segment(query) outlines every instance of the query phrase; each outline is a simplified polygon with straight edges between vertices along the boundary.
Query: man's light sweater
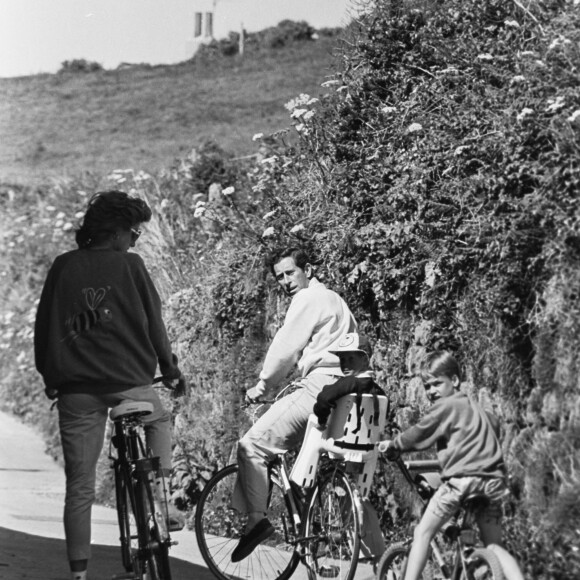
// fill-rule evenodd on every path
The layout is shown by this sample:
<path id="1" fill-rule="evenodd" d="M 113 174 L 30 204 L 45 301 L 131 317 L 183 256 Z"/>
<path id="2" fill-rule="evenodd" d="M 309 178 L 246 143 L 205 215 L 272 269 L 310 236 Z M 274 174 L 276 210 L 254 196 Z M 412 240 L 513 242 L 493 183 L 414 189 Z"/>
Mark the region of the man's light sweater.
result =
<path id="1" fill-rule="evenodd" d="M 308 287 L 299 291 L 293 298 L 286 315 L 284 323 L 275 336 L 266 356 L 260 377 L 268 387 L 274 387 L 283 381 L 295 364 L 303 377 L 311 373 L 320 373 L 341 376 L 338 357 L 329 353 L 329 349 L 333 349 L 344 334 L 356 331 L 356 322 L 347 305 L 338 294 L 326 288 L 324 284 L 313 278 Z"/>

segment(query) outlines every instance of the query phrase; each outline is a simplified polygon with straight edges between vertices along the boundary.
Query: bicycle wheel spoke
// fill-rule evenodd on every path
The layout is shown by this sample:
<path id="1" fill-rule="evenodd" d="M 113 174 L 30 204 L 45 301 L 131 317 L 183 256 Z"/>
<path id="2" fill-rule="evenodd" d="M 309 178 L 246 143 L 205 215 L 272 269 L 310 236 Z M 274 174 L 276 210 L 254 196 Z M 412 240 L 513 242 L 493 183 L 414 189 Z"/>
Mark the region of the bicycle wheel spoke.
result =
<path id="1" fill-rule="evenodd" d="M 197 540 L 202 556 L 210 569 L 219 579 L 283 580 L 291 575 L 298 563 L 298 557 L 293 547 L 287 541 L 283 519 L 287 517 L 284 498 L 279 487 L 273 484 L 268 513 L 268 517 L 275 529 L 275 533 L 259 546 L 245 559 L 236 563 L 231 562 L 231 555 L 244 531 L 247 518 L 232 507 L 232 496 L 237 476 L 237 466 L 233 465 L 227 467 L 214 476 L 206 486 L 198 503 L 196 512 L 195 525 Z"/>

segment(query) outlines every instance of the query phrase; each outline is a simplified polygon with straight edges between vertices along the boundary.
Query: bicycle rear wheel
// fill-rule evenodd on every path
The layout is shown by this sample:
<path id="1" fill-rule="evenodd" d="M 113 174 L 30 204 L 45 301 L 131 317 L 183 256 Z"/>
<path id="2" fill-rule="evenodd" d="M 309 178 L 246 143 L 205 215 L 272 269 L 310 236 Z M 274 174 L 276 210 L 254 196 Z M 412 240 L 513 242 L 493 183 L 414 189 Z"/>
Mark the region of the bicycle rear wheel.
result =
<path id="1" fill-rule="evenodd" d="M 317 580 L 323 578 L 337 578 L 341 580 L 352 580 L 356 571 L 360 546 L 360 534 L 358 513 L 352 487 L 345 473 L 339 470 L 333 470 L 330 474 L 323 475 L 313 490 L 309 500 L 304 525 L 304 554 L 310 580 Z"/>
<path id="2" fill-rule="evenodd" d="M 298 565 L 299 559 L 294 545 L 290 543 L 289 532 L 289 516 L 282 491 L 278 485 L 272 483 L 268 512 L 267 516 L 275 529 L 275 533 L 252 552 L 247 558 L 235 563 L 231 562 L 231 555 L 244 531 L 247 516 L 232 508 L 232 496 L 238 473 L 238 465 L 230 465 L 218 472 L 206 485 L 197 504 L 195 519 L 195 528 L 197 540 L 202 556 L 209 568 L 218 579 L 225 580 L 241 578 L 255 580 L 285 580 L 290 577 Z"/>
<path id="3" fill-rule="evenodd" d="M 171 580 L 168 537 L 161 529 L 157 520 L 152 483 L 145 478 L 141 478 L 136 481 L 136 512 L 138 525 L 139 545 L 139 578 L 146 580 Z"/>
<path id="4" fill-rule="evenodd" d="M 467 559 L 466 571 L 461 574 L 461 580 L 504 580 L 504 577 L 500 562 L 496 555 L 491 550 L 484 548 L 478 548 L 473 551 Z"/>
<path id="5" fill-rule="evenodd" d="M 407 563 L 409 547 L 403 543 L 397 543 L 388 548 L 383 554 L 377 566 L 376 580 L 403 580 Z"/>
<path id="6" fill-rule="evenodd" d="M 116 500 L 116 506 L 117 516 L 120 534 L 121 554 L 123 566 L 127 572 L 132 572 L 137 570 L 136 558 L 138 551 L 137 530 L 135 517 L 130 496 L 130 492 L 126 477 L 119 462 L 115 462 L 114 469 Z"/>

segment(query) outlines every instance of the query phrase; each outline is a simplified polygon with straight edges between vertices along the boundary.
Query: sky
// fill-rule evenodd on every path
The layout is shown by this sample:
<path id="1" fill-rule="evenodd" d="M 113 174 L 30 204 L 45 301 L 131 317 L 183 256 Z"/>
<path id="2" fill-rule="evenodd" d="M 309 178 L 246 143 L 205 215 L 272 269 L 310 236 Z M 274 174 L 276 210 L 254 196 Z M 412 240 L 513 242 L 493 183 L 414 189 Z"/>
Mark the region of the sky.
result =
<path id="1" fill-rule="evenodd" d="M 173 64 L 191 57 L 195 12 L 214 11 L 214 36 L 221 39 L 231 31 L 239 31 L 242 25 L 251 32 L 275 25 L 283 19 L 304 20 L 316 28 L 344 25 L 353 13 L 354 0 L 0 0 L 0 77 L 13 77 L 48 72 L 57 72 L 63 61 L 81 58 L 99 63 L 108 69 L 123 63 Z"/>

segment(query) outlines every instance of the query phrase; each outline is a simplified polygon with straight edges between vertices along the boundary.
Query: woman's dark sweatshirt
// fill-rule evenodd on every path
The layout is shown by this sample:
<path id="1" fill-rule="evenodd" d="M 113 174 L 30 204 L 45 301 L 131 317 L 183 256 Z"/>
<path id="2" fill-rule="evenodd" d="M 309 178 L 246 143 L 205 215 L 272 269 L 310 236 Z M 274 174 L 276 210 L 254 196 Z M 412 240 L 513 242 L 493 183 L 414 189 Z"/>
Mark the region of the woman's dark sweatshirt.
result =
<path id="1" fill-rule="evenodd" d="M 47 389 L 63 391 L 94 390 L 95 386 L 104 390 L 115 390 L 151 384 L 158 364 L 162 375 L 168 378 L 178 378 L 180 374 L 162 318 L 160 298 L 140 256 L 134 253 L 105 250 L 81 249 L 68 252 L 56 258 L 50 269 L 42 291 L 36 318 L 34 340 L 36 368 L 43 377 Z"/>

